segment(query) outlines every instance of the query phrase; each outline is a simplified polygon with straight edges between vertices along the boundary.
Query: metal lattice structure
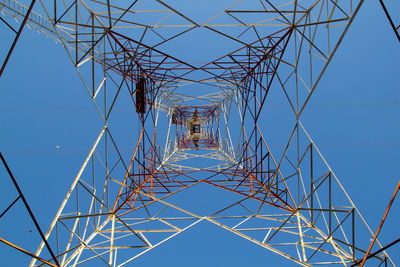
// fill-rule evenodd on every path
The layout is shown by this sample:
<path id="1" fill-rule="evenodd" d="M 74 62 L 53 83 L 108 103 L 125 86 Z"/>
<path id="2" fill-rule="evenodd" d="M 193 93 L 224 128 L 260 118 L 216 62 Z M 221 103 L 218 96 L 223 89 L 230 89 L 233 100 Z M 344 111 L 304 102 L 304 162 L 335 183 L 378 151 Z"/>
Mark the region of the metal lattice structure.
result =
<path id="1" fill-rule="evenodd" d="M 145 253 L 205 220 L 303 266 L 313 266 L 321 264 L 350 265 L 364 256 L 367 245 L 358 239 L 354 232 L 373 234 L 301 122 L 301 116 L 325 71 L 362 4 L 363 0 L 351 1 L 234 1 L 224 8 L 195 18 L 180 5 L 171 1 L 139 1 L 115 3 L 108 1 L 39 1 L 27 20 L 27 25 L 54 39 L 64 47 L 75 67 L 103 123 L 95 141 L 45 236 L 51 244 L 57 244 L 56 256 L 60 266 L 126 266 Z M 178 198 L 182 191 L 204 184 L 232 193 L 230 205 L 205 215 L 181 207 L 192 200 Z M 136 115 L 130 120 L 138 126 L 134 144 L 126 154 L 118 146 L 118 132 L 113 132 L 113 110 L 122 97 L 128 97 Z M 287 143 L 273 152 L 269 145 L 267 104 L 271 94 L 283 98 L 288 111 L 281 119 L 287 124 Z M 224 53 L 205 60 L 193 50 L 184 53 L 181 38 L 192 38 L 199 41 L 203 33 L 223 39 L 230 45 L 223 47 Z M 0 6 L 5 18 L 21 19 L 27 10 L 27 5 L 11 0 L 2 0 Z M 389 256 L 383 251 L 370 260 L 381 266 L 395 266 Z M 48 259 L 42 242 L 35 255 Z M 29 266 L 38 266 L 34 258 Z M 213 40 L 207 35 L 206 43 Z"/>

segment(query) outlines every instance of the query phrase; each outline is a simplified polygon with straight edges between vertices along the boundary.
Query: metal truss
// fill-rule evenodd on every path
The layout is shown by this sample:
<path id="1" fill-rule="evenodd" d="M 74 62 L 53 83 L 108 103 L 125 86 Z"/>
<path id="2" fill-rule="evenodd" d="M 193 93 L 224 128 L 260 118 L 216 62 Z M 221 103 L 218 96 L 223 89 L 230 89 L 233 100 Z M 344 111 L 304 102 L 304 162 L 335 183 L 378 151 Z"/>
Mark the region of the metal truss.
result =
<path id="1" fill-rule="evenodd" d="M 209 16 L 193 18 L 179 4 L 160 0 L 113 3 L 103 0 L 77 0 L 73 1 L 40 1 L 40 7 L 27 18 L 27 24 L 59 42 L 66 50 L 103 124 L 95 141 L 45 235 L 46 240 L 57 247 L 56 257 L 61 266 L 126 266 L 137 258 L 204 220 L 303 266 L 326 264 L 348 266 L 364 257 L 366 244 L 356 236 L 363 234 L 374 235 L 300 120 L 303 112 L 336 51 L 363 3 L 362 0 L 352 1 L 313 0 L 307 1 L 261 1 L 239 0 Z M 183 208 L 178 194 L 200 184 L 205 184 L 232 193 L 231 204 L 204 216 Z M 224 53 L 201 63 L 182 59 L 188 56 L 175 47 L 182 37 L 195 39 L 199 30 L 229 42 Z M 286 143 L 274 152 L 269 146 L 267 110 L 271 93 L 283 98 L 288 111 L 286 115 L 274 114 L 287 124 Z M 123 99 L 128 99 L 136 113 L 128 122 L 137 124 L 138 131 L 128 154 L 119 148 L 119 132 L 113 130 L 113 124 L 122 118 L 113 117 L 113 110 Z M 20 18 L 26 7 L 14 0 L 1 0 L 0 7 L 5 17 Z M 385 251 L 381 250 L 370 259 L 378 266 L 395 265 Z M 42 256 L 44 241 L 35 253 Z M 29 266 L 41 265 L 34 258 Z M 189 56 L 195 56 L 196 51 L 189 51 Z"/>

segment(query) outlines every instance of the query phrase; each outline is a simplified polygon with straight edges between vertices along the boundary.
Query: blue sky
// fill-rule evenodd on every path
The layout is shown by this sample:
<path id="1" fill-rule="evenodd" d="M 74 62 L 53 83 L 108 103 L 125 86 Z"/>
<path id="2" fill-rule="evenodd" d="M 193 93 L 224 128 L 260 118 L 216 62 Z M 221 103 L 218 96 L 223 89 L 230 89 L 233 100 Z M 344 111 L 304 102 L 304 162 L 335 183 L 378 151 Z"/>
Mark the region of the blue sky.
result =
<path id="1" fill-rule="evenodd" d="M 333 59 L 302 117 L 302 121 L 360 211 L 374 231 L 378 225 L 399 178 L 398 174 L 400 142 L 398 138 L 400 127 L 398 116 L 400 109 L 400 95 L 398 83 L 400 64 L 400 46 L 376 1 L 367 1 L 363 6 Z M 22 188 L 43 230 L 46 230 L 99 131 L 101 123 L 96 112 L 63 48 L 43 35 L 26 28 L 0 81 L 0 147 Z M 297 266 L 245 240 L 205 223 L 197 226 L 138 259 L 137 266 L 154 266 L 162 263 L 177 266 L 277 266 Z M 26 216 L 20 203 L 10 214 L 0 220 L 0 236 L 12 237 L 15 242 L 32 251 L 37 247 L 39 240 Z M 385 244 L 399 237 L 400 205 L 398 198 L 384 226 L 379 239 Z M 22 266 L 29 259 L 0 244 L 0 253 L 4 266 Z M 12 200 L 16 195 L 10 184 L 5 181 L 5 171 L 1 169 L 0 204 Z M 400 245 L 389 250 L 396 263 L 400 263 Z M 11 40 L 12 36 L 5 27 L 0 26 L 1 39 Z M 123 107 L 119 107 L 112 116 L 126 116 L 130 114 Z M 211 199 L 201 198 L 202 203 L 212 205 Z M 2 43 L 0 47 L 3 53 L 8 46 Z M 128 124 L 127 129 L 135 131 L 135 127 Z M 279 112 L 281 106 L 271 107 Z M 128 132 L 122 138 L 130 139 Z"/>

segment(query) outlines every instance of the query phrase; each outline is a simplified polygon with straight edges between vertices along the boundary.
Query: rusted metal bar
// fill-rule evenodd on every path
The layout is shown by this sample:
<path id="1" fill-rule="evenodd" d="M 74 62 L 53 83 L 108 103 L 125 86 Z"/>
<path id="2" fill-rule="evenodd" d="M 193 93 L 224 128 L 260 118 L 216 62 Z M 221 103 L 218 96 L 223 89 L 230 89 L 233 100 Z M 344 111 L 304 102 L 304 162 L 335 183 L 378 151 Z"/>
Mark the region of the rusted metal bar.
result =
<path id="1" fill-rule="evenodd" d="M 364 257 L 360 265 L 360 267 L 363 267 L 376 240 L 378 235 L 381 230 L 382 227 L 389 212 L 393 202 L 396 196 L 398 191 L 400 188 L 400 181 L 399 181 L 396 188 L 394 193 L 391 199 L 383 217 L 373 238 L 373 239 Z"/>
<path id="2" fill-rule="evenodd" d="M 15 249 L 16 249 L 21 252 L 26 254 L 50 266 L 54 267 L 58 267 L 60 265 L 56 265 L 43 259 L 16 245 L 4 239 L 0 238 L 0 241 Z"/>
<path id="3" fill-rule="evenodd" d="M 381 252 L 400 242 L 400 238 L 399 238 L 394 241 L 384 246 L 378 250 L 374 252 L 369 254 L 367 257 L 367 259 L 371 258 L 375 256 Z M 360 259 L 348 267 L 352 267 L 356 266 L 361 263 L 363 259 Z"/>

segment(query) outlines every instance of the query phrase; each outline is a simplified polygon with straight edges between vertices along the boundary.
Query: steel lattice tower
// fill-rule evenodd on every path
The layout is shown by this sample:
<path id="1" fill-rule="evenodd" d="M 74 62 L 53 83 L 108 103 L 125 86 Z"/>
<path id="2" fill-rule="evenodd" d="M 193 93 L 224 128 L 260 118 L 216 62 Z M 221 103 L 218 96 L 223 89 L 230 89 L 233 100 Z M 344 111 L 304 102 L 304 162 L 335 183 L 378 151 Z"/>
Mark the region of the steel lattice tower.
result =
<path id="1" fill-rule="evenodd" d="M 364 256 L 367 245 L 357 239 L 359 233 L 373 234 L 302 123 L 301 116 L 324 73 L 362 4 L 363 0 L 349 1 L 232 1 L 225 9 L 212 11 L 210 16 L 193 18 L 177 3 L 162 0 L 113 3 L 103 0 L 83 1 L 39 1 L 25 23 L 61 43 L 75 67 L 103 125 L 45 235 L 50 244 L 57 244 L 56 258 L 61 266 L 126 266 L 145 253 L 198 224 L 206 221 L 303 266 L 326 264 L 349 266 Z M 202 184 L 228 192 L 233 198 L 226 200 L 229 204 L 208 214 L 199 214 L 187 207 L 193 199 L 179 197 L 183 192 Z M 206 31 L 231 42 L 224 53 L 205 61 L 194 50 L 184 53 L 180 42 L 181 38 L 195 38 Z M 139 129 L 131 136 L 135 143 L 126 153 L 119 148 L 118 131 L 112 127 L 120 119 L 111 115 L 122 97 L 128 97 L 136 115 L 128 120 Z M 269 129 L 267 108 L 270 98 L 284 99 L 287 115 L 273 114 L 285 122 L 288 140 L 278 149 L 270 149 Z M 27 5 L 11 0 L 1 0 L 2 13 L 22 21 L 28 9 Z M 383 251 L 372 260 L 383 266 L 395 266 L 387 253 Z M 36 252 L 37 256 L 55 263 L 47 253 L 44 241 Z M 29 266 L 37 266 L 41 263 L 34 258 Z"/>

